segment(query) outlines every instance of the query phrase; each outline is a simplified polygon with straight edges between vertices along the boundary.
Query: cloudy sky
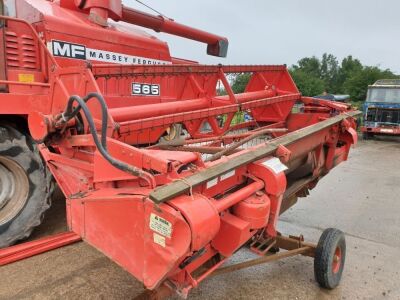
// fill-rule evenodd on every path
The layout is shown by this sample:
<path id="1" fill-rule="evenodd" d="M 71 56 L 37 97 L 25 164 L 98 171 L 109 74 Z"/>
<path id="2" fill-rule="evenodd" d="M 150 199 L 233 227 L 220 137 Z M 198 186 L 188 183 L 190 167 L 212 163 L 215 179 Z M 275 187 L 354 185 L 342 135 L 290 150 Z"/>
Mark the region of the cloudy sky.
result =
<path id="1" fill-rule="evenodd" d="M 264 0 L 156 0 L 141 0 L 176 21 L 228 37 L 230 42 L 228 59 L 215 58 L 205 55 L 205 46 L 197 43 L 163 34 L 158 34 L 162 39 L 168 41 L 173 56 L 196 60 L 205 63 L 242 64 L 294 64 L 302 57 L 315 55 L 320 57 L 324 52 L 332 53 L 340 59 L 350 54 L 359 59 L 365 64 L 389 68 L 400 75 L 400 0 L 282 0 L 278 1 Z M 124 4 L 147 11 L 143 6 L 134 0 L 124 0 Z"/>

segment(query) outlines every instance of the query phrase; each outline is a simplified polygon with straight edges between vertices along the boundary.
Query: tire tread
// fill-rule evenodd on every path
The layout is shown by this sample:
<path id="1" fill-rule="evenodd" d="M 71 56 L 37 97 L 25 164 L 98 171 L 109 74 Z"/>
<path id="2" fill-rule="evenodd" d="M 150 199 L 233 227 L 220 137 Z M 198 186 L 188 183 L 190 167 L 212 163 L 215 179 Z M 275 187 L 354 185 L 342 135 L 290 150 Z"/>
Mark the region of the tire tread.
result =
<path id="1" fill-rule="evenodd" d="M 30 236 L 35 227 L 39 226 L 43 220 L 45 211 L 51 206 L 51 199 L 55 186 L 53 178 L 46 167 L 36 146 L 29 136 L 25 135 L 12 126 L 7 124 L 0 124 L 0 128 L 2 133 L 2 154 L 9 150 L 13 149 L 12 153 L 16 153 L 16 157 L 23 155 L 31 159 L 27 172 L 30 179 L 31 190 L 42 189 L 35 194 L 37 198 L 43 197 L 41 202 L 40 199 L 28 199 L 28 201 L 35 200 L 40 201 L 33 211 L 28 223 L 22 224 L 17 228 L 11 228 L 11 224 L 7 224 L 3 226 L 8 228 L 0 228 L 0 248 L 12 245 L 13 244 Z M 44 185 L 36 184 L 32 182 L 31 177 L 41 181 L 44 176 Z M 21 149 L 23 151 L 15 151 L 15 148 Z M 17 215 L 12 222 L 19 217 Z M 4 136 L 7 131 L 8 137 Z"/>
<path id="2" fill-rule="evenodd" d="M 322 234 L 320 238 L 315 252 L 314 269 L 315 277 L 320 286 L 324 288 L 331 289 L 335 288 L 338 285 L 341 278 L 345 260 L 345 253 L 346 249 L 345 244 L 344 233 L 338 229 L 332 228 L 327 228 Z M 332 274 L 331 266 L 332 252 L 334 252 L 339 243 L 342 243 L 342 252 L 343 258 L 341 268 L 336 276 Z"/>

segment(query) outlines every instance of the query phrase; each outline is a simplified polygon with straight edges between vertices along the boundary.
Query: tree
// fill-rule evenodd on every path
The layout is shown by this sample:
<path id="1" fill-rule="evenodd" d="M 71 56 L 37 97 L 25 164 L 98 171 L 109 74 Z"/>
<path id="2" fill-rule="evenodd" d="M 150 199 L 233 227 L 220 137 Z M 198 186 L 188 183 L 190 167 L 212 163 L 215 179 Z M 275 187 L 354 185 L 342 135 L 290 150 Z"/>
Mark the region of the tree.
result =
<path id="1" fill-rule="evenodd" d="M 334 94 L 338 94 L 342 93 L 349 94 L 354 101 L 365 100 L 367 91 L 368 85 L 372 84 L 379 79 L 391 79 L 400 78 L 388 69 L 382 71 L 379 67 L 363 66 L 359 60 L 349 56 L 343 59 L 340 66 L 336 57 L 331 54 L 324 53 L 320 61 L 316 56 L 300 59 L 297 64 L 293 65 L 290 69 L 291 74 L 300 91 L 305 95 L 312 96 L 320 94 L 324 91 Z"/>
<path id="2" fill-rule="evenodd" d="M 320 64 L 320 79 L 322 79 L 324 83 L 324 87 L 325 91 L 330 92 L 336 91 L 338 89 L 339 69 L 339 64 L 337 58 L 331 54 L 324 53 Z"/>
<path id="3" fill-rule="evenodd" d="M 291 69 L 290 72 L 300 92 L 304 95 L 310 96 L 322 94 L 324 91 L 324 86 L 325 88 L 324 82 L 322 79 L 309 75 L 309 74 L 301 69 Z"/>
<path id="4" fill-rule="evenodd" d="M 251 75 L 250 73 L 244 73 L 242 74 L 238 74 L 235 78 L 232 85 L 232 89 L 235 94 L 244 92 L 247 85 L 250 79 Z"/>
<path id="5" fill-rule="evenodd" d="M 301 93 L 306 96 L 313 96 L 322 94 L 324 91 L 334 94 L 349 94 L 352 100 L 357 101 L 365 101 L 368 86 L 380 79 L 393 79 L 400 78 L 389 69 L 383 70 L 375 66 L 363 66 L 361 62 L 350 55 L 344 58 L 340 65 L 335 55 L 324 53 L 321 59 L 314 56 L 300 59 L 297 64 L 290 66 L 289 71 Z M 243 93 L 252 74 L 248 73 L 237 75 L 233 81 L 232 88 L 235 93 Z"/>
<path id="6" fill-rule="evenodd" d="M 349 78 L 346 79 L 343 86 L 345 91 L 350 95 L 353 100 L 365 100 L 367 92 L 368 85 L 375 83 L 378 79 L 392 79 L 399 78 L 393 72 L 388 69 L 382 70 L 377 67 L 364 66 L 361 70 L 356 72 L 352 72 Z"/>
<path id="7" fill-rule="evenodd" d="M 289 69 L 291 74 L 299 89 L 303 95 L 312 96 L 320 94 L 324 92 L 333 90 L 335 87 L 338 75 L 338 63 L 336 57 L 330 54 L 324 54 L 322 60 L 319 60 L 316 56 L 303 58 L 295 65 L 294 65 Z"/>
<path id="8" fill-rule="evenodd" d="M 348 93 L 345 89 L 345 83 L 347 79 L 360 72 L 363 70 L 363 66 L 359 60 L 354 58 L 350 55 L 343 59 L 340 66 L 338 74 L 337 87 L 336 93 Z"/>
<path id="9" fill-rule="evenodd" d="M 299 60 L 297 65 L 293 65 L 292 68 L 293 71 L 300 70 L 302 70 L 304 73 L 316 78 L 320 78 L 321 76 L 321 64 L 318 58 L 314 56 L 313 57 L 309 57 L 303 58 Z"/>

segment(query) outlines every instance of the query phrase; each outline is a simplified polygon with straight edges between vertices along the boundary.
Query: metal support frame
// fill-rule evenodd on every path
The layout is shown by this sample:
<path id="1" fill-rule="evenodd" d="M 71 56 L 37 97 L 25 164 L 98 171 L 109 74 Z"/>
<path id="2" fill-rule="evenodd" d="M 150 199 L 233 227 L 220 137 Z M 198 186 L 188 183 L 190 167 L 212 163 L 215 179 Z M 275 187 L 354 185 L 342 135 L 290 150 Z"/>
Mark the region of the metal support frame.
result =
<path id="1" fill-rule="evenodd" d="M 213 179 L 220 175 L 242 166 L 258 160 L 275 153 L 280 146 L 287 146 L 301 140 L 306 137 L 333 126 L 334 125 L 341 122 L 349 117 L 353 117 L 359 115 L 360 111 L 354 111 L 336 116 L 299 130 L 293 133 L 289 133 L 283 136 L 270 141 L 254 150 L 233 158 L 227 162 L 214 165 L 205 170 L 185 178 L 185 182 L 181 181 L 175 181 L 171 183 L 155 189 L 150 195 L 150 199 L 157 203 L 165 202 L 186 192 L 190 189 L 190 186 L 193 187 Z"/>
<path id="2" fill-rule="evenodd" d="M 270 262 L 297 255 L 302 255 L 312 250 L 313 249 L 307 246 L 283 252 L 265 256 L 260 258 L 229 266 L 221 268 L 215 271 L 211 276 L 215 276 L 227 273 L 258 265 Z"/>
<path id="3" fill-rule="evenodd" d="M 275 253 L 267 252 L 256 259 L 246 261 L 241 263 L 230 265 L 225 267 L 217 268 L 212 273 L 206 272 L 208 276 L 200 275 L 201 279 L 212 277 L 236 271 L 258 265 L 280 260 L 286 258 L 298 255 L 301 255 L 310 257 L 314 257 L 316 246 L 315 244 L 304 242 L 304 237 L 301 235 L 297 237 L 293 236 L 286 236 L 278 235 L 277 237 L 269 241 L 270 245 L 273 245 L 274 249 L 281 249 L 287 251 L 277 252 Z M 137 300 L 160 300 L 170 296 L 176 292 L 176 288 L 166 282 L 158 288 L 154 290 L 146 290 L 133 299 Z M 225 258 L 222 263 L 226 261 Z"/>
<path id="4" fill-rule="evenodd" d="M 302 235 L 298 237 L 290 236 L 286 237 L 279 234 L 277 237 L 269 241 L 269 244 L 275 248 L 273 249 L 282 249 L 288 251 L 272 253 L 265 251 L 265 256 L 255 259 L 232 265 L 217 269 L 216 271 L 211 274 L 211 276 L 215 276 L 227 273 L 262 264 L 275 261 L 292 256 L 301 255 L 305 256 L 314 257 L 316 246 L 315 244 L 308 243 L 304 242 L 304 239 Z M 273 247 L 267 247 L 267 249 L 271 249 Z"/>

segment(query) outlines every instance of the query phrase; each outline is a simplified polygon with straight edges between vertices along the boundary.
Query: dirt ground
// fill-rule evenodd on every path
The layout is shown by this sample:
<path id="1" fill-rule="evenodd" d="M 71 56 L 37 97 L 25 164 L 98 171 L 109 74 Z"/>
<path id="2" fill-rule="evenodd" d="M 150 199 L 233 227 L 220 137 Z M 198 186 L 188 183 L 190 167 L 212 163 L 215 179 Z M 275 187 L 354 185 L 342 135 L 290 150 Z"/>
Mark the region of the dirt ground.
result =
<path id="1" fill-rule="evenodd" d="M 190 299 L 400 299 L 400 140 L 382 139 L 362 142 L 352 151 L 349 161 L 340 165 L 321 181 L 308 198 L 303 199 L 282 216 L 279 226 L 281 231 L 288 234 L 303 234 L 307 240 L 316 242 L 323 229 L 336 226 L 347 234 L 347 258 L 341 285 L 333 291 L 321 290 L 314 281 L 312 258 L 294 257 L 281 261 L 211 278 L 205 281 L 191 293 Z M 0 268 L 0 299 L 133 299 L 143 291 L 142 285 L 126 272 L 93 248 L 82 242 Z M 62 197 L 58 196 L 50 218 L 35 232 L 34 238 L 63 230 L 64 224 Z M 241 250 L 234 256 L 233 261 L 239 261 L 253 257 L 248 251 Z"/>

